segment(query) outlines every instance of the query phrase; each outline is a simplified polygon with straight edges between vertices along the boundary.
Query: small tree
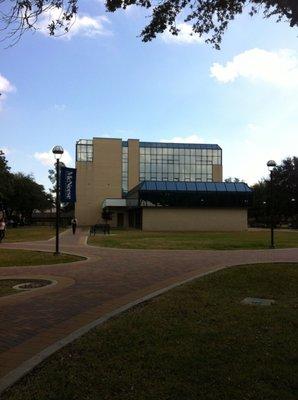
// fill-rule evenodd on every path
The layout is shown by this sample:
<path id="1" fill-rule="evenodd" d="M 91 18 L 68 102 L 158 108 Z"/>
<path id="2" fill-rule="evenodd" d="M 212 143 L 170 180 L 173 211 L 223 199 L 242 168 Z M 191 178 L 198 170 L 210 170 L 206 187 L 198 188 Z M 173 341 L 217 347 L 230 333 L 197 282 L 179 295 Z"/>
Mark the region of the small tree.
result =
<path id="1" fill-rule="evenodd" d="M 57 183 L 56 180 L 56 169 L 49 169 L 48 172 L 48 177 L 52 185 L 52 188 L 50 190 L 51 193 L 55 194 L 56 192 Z M 64 163 L 60 161 L 59 165 L 61 171 L 61 168 L 65 167 L 65 165 Z"/>

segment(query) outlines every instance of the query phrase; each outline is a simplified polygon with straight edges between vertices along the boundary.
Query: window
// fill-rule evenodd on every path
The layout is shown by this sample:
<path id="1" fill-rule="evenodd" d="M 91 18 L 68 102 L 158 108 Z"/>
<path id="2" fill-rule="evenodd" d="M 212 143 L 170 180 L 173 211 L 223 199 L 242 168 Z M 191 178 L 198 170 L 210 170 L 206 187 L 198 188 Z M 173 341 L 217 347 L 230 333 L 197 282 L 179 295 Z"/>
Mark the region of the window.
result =
<path id="1" fill-rule="evenodd" d="M 93 141 L 91 140 L 82 139 L 78 141 L 76 145 L 76 161 L 85 162 L 92 162 L 93 160 Z"/>
<path id="2" fill-rule="evenodd" d="M 212 182 L 212 165 L 221 165 L 221 150 L 207 144 L 205 149 L 203 145 L 198 145 L 180 144 L 176 145 L 172 144 L 149 143 L 144 143 L 144 147 L 140 142 L 140 180 L 177 181 L 183 182 L 185 181 L 200 182 L 205 181 Z"/>
<path id="3" fill-rule="evenodd" d="M 128 147 L 124 146 L 122 146 L 122 193 L 125 194 L 127 193 L 128 189 Z"/>

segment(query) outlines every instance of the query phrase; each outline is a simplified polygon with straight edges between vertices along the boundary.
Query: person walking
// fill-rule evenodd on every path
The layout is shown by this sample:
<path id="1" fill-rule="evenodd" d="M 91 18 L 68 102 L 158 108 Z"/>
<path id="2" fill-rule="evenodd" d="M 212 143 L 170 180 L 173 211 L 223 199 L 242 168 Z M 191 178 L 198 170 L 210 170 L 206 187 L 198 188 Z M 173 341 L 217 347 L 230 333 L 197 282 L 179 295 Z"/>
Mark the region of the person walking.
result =
<path id="1" fill-rule="evenodd" d="M 72 230 L 73 234 L 75 234 L 77 226 L 77 219 L 75 218 L 74 217 L 71 221 Z"/>
<path id="2" fill-rule="evenodd" d="M 0 220 L 0 243 L 1 243 L 5 236 L 5 232 L 6 224 L 4 220 L 4 218 L 3 218 L 1 219 Z"/>

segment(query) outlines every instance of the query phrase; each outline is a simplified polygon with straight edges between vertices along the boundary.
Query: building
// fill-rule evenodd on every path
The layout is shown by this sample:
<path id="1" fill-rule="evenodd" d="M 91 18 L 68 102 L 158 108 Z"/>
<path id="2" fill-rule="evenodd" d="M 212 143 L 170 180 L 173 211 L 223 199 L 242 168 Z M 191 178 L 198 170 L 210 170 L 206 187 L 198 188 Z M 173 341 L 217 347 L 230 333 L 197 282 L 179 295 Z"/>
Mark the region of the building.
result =
<path id="1" fill-rule="evenodd" d="M 101 222 L 102 210 L 108 211 L 112 217 L 110 223 L 112 227 L 136 227 L 145 230 L 242 230 L 247 228 L 247 207 L 250 200 L 251 191 L 246 184 L 222 184 L 222 149 L 216 144 L 192 144 L 145 142 L 134 139 L 123 141 L 119 139 L 94 138 L 90 140 L 80 139 L 76 145 L 77 191 L 76 216 L 80 225 L 93 225 Z"/>

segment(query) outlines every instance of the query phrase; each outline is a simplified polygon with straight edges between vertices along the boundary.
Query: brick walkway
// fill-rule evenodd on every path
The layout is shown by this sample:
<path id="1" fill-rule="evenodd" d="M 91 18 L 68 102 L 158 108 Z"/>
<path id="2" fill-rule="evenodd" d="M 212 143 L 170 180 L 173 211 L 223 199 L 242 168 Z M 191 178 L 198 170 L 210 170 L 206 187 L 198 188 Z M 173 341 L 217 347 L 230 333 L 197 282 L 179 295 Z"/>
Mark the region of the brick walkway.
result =
<path id="1" fill-rule="evenodd" d="M 57 286 L 0 298 L 0 378 L 48 346 L 61 339 L 75 330 L 117 308 L 152 292 L 188 278 L 229 266 L 261 262 L 298 262 L 298 249 L 266 250 L 202 251 L 132 250 L 122 250 L 93 247 L 85 245 L 86 235 L 79 228 L 75 237 L 68 231 L 61 235 L 61 248 L 63 252 L 87 256 L 87 260 L 74 263 L 31 267 L 14 267 L 0 268 L 0 278 L 13 277 L 39 277 L 52 278 L 58 281 Z M 42 242 L 4 244 L 0 247 L 52 251 L 55 243 L 51 240 Z"/>

